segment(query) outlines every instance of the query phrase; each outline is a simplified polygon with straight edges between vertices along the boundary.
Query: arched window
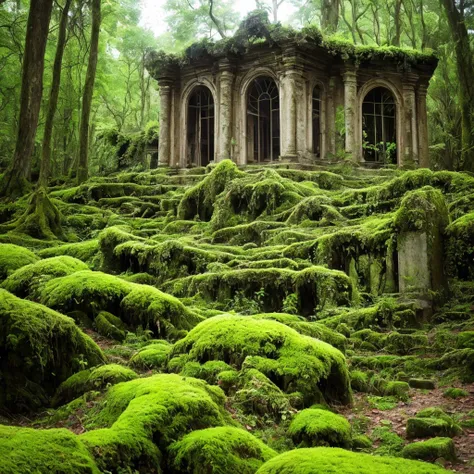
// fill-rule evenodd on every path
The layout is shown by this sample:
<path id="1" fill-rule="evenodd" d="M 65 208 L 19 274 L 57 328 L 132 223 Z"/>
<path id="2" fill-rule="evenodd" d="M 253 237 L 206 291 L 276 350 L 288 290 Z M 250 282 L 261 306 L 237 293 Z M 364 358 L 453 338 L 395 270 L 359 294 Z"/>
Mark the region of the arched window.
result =
<path id="1" fill-rule="evenodd" d="M 394 98 L 392 94 L 387 88 L 382 87 L 378 87 L 371 90 L 365 97 L 362 107 L 362 130 L 363 156 L 365 161 L 385 163 L 387 164 L 396 163 L 397 156 L 396 145 L 396 106 Z"/>
<path id="2" fill-rule="evenodd" d="M 312 104 L 312 119 L 313 141 L 313 152 L 318 158 L 321 154 L 321 106 L 322 96 L 320 87 L 318 85 L 313 89 Z"/>
<path id="3" fill-rule="evenodd" d="M 188 165 L 205 166 L 214 159 L 214 152 L 215 148 L 214 139 L 214 126 L 215 110 L 213 97 L 211 92 L 206 86 L 198 86 L 193 91 L 189 99 L 188 110 L 187 135 L 187 161 Z"/>
<path id="4" fill-rule="evenodd" d="M 249 139 L 248 148 L 248 162 L 257 162 L 272 161 L 278 159 L 280 152 L 280 140 L 279 93 L 278 88 L 274 80 L 268 77 L 259 77 L 253 81 L 250 87 L 248 96 L 247 119 L 247 131 Z"/>

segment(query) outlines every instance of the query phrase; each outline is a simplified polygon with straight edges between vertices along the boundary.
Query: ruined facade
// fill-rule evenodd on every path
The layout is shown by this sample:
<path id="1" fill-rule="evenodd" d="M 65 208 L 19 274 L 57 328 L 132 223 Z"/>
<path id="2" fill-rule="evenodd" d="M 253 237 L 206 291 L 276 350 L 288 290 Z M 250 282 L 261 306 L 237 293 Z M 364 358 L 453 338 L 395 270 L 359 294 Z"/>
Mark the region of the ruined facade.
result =
<path id="1" fill-rule="evenodd" d="M 436 58 L 392 49 L 378 50 L 352 48 L 350 53 L 319 41 L 301 41 L 286 40 L 278 42 L 262 41 L 249 45 L 244 53 L 199 54 L 179 63 L 156 63 L 149 70 L 158 82 L 161 98 L 159 164 L 177 167 L 202 166 L 228 158 L 240 165 L 269 162 L 279 160 L 306 163 L 349 156 L 357 162 L 405 164 L 409 161 L 424 167 L 429 166 L 426 94 L 429 82 L 437 63 Z"/>

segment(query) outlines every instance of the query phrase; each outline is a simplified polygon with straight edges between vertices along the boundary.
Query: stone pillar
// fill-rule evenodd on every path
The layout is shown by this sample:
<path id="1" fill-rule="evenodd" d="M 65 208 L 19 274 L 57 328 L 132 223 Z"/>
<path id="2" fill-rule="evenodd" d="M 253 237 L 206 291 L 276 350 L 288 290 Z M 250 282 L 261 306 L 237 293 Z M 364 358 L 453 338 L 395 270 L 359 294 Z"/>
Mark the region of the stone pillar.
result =
<path id="1" fill-rule="evenodd" d="M 281 135 L 281 155 L 283 159 L 296 160 L 297 154 L 297 144 L 296 133 L 297 129 L 296 125 L 297 115 L 297 83 L 301 76 L 298 70 L 290 69 L 284 72 L 281 78 L 281 109 L 280 113 L 281 121 L 280 127 Z"/>
<path id="2" fill-rule="evenodd" d="M 348 69 L 343 73 L 344 91 L 344 101 L 345 123 L 345 153 L 352 155 L 352 160 L 357 161 L 358 157 L 357 144 L 357 139 L 356 135 L 357 131 L 357 79 L 356 68 Z"/>
<path id="3" fill-rule="evenodd" d="M 219 63 L 220 72 L 219 109 L 219 119 L 218 123 L 219 137 L 218 135 L 219 143 L 217 161 L 231 158 L 232 124 L 232 100 L 234 75 L 228 60 Z"/>
<path id="4" fill-rule="evenodd" d="M 416 110 L 416 105 L 415 86 L 417 79 L 415 75 L 411 74 L 407 74 L 404 78 L 403 87 L 404 115 L 403 117 L 404 121 L 403 127 L 405 136 L 404 139 L 405 150 L 400 156 L 404 161 L 399 165 L 401 165 L 411 162 L 418 163 L 418 136 Z"/>
<path id="5" fill-rule="evenodd" d="M 163 166 L 167 166 L 170 164 L 171 152 L 171 81 L 165 80 L 159 81 L 160 92 L 160 122 L 159 145 L 159 165 Z"/>
<path id="6" fill-rule="evenodd" d="M 418 152 L 419 166 L 426 168 L 430 167 L 429 152 L 428 128 L 427 105 L 426 100 L 428 84 L 420 84 L 417 91 L 417 111 L 418 133 Z"/>
<path id="7" fill-rule="evenodd" d="M 326 141 L 327 145 L 326 152 L 333 158 L 336 154 L 336 132 L 335 128 L 336 124 L 336 110 L 334 97 L 335 89 L 335 79 L 330 77 L 327 96 L 326 121 Z M 321 156 L 322 160 L 328 158 L 327 156 Z"/>

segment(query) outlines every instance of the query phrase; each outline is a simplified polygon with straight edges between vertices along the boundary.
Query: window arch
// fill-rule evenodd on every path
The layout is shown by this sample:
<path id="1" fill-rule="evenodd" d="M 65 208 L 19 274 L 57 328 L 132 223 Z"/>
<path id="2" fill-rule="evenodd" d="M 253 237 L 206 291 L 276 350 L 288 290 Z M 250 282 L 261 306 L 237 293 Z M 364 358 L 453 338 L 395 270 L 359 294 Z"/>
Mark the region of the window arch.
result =
<path id="1" fill-rule="evenodd" d="M 321 144 L 322 140 L 321 123 L 322 96 L 321 86 L 316 85 L 313 90 L 312 99 L 312 120 L 313 142 L 313 152 L 317 157 L 321 156 Z"/>
<path id="2" fill-rule="evenodd" d="M 390 90 L 384 87 L 376 87 L 367 93 L 362 104 L 362 131 L 363 157 L 365 161 L 372 162 L 377 162 L 387 164 L 396 163 L 397 157 L 396 101 Z"/>
<path id="3" fill-rule="evenodd" d="M 257 162 L 272 161 L 278 159 L 280 152 L 280 114 L 279 93 L 278 88 L 274 80 L 270 77 L 263 76 L 254 79 L 250 85 L 247 102 L 247 133 L 249 138 L 248 149 L 248 162 Z"/>
<path id="4" fill-rule="evenodd" d="M 207 86 L 196 86 L 190 95 L 188 105 L 187 136 L 187 164 L 197 166 L 205 166 L 214 159 L 215 145 L 215 107 L 213 95 Z"/>

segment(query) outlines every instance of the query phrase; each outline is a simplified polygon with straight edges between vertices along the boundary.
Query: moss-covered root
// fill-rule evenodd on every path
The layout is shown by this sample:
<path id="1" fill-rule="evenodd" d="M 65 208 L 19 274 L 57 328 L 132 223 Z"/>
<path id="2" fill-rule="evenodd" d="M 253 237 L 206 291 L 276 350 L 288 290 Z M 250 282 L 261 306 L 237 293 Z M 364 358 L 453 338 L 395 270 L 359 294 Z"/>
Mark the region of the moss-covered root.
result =
<path id="1" fill-rule="evenodd" d="M 13 244 L 4 244 L 0 243 L 0 281 L 5 279 L 9 274 L 26 265 L 36 263 L 39 259 L 34 253 L 27 249 Z"/>
<path id="2" fill-rule="evenodd" d="M 300 334 L 294 330 L 276 321 L 225 315 L 211 318 L 202 322 L 189 332 L 187 336 L 175 344 L 171 352 L 169 365 L 170 369 L 178 371 L 189 361 L 204 363 L 209 360 L 222 360 L 236 369 L 247 368 L 255 368 L 277 384 L 279 388 L 288 393 L 300 392 L 307 406 L 322 399 L 332 403 L 350 403 L 352 399 L 347 367 L 344 355 L 338 350 L 326 343 Z"/>
<path id="3" fill-rule="evenodd" d="M 104 357 L 97 345 L 76 326 L 73 320 L 39 304 L 20 299 L 5 290 L 0 289 L 0 360 L 0 378 L 2 385 L 0 392 L 0 405 L 12 411 L 32 410 L 47 404 L 59 385 L 74 373 L 80 370 L 84 364 L 93 367 L 103 362 Z"/>
<path id="4" fill-rule="evenodd" d="M 373 456 L 368 454 L 350 452 L 340 448 L 321 448 L 306 448 L 289 451 L 270 460 L 259 469 L 256 474 L 327 474 L 331 473 L 352 474 L 392 474 L 397 471 L 406 474 L 439 474 L 451 472 L 442 468 L 426 463 L 397 458 Z"/>
<path id="5" fill-rule="evenodd" d="M 96 461 L 101 471 L 119 472 L 121 468 L 146 472 L 160 472 L 161 456 L 171 443 L 192 431 L 230 424 L 231 420 L 224 410 L 225 397 L 221 389 L 215 386 L 209 386 L 203 381 L 191 378 L 184 378 L 174 374 L 160 374 L 118 384 L 109 389 L 92 423 L 96 426 L 104 426 L 104 428 L 87 432 L 80 437 L 96 456 Z"/>
<path id="6" fill-rule="evenodd" d="M 179 441 L 174 443 L 170 447 L 170 459 L 168 472 L 173 473 L 218 474 L 254 474 L 263 463 L 276 456 L 278 454 L 268 447 L 261 441 L 249 433 L 239 428 L 227 427 L 217 427 L 192 432 Z"/>
<path id="7" fill-rule="evenodd" d="M 66 240 L 62 225 L 62 216 L 60 212 L 48 195 L 46 189 L 40 188 L 31 195 L 28 207 L 24 214 L 19 219 L 16 223 L 16 231 L 40 239 L 53 240 L 57 239 Z"/>
<path id="8" fill-rule="evenodd" d="M 288 432 L 291 436 L 295 444 L 301 447 L 309 447 L 324 446 L 350 448 L 351 444 L 351 427 L 348 421 L 342 416 L 323 409 L 315 408 L 310 408 L 302 411 L 295 416 L 290 425 Z"/>
<path id="9" fill-rule="evenodd" d="M 456 458 L 454 441 L 450 438 L 442 437 L 438 437 L 425 441 L 412 443 L 404 447 L 402 451 L 402 455 L 404 458 L 428 461 L 434 461 L 437 459 L 442 458 L 449 461 L 454 461 Z"/>
<path id="10" fill-rule="evenodd" d="M 50 473 L 73 474 L 99 474 L 100 472 L 92 456 L 75 435 L 66 429 L 40 430 L 7 426 L 0 426 L 0 454 L 1 464 L 0 471 L 4 474 Z"/>

